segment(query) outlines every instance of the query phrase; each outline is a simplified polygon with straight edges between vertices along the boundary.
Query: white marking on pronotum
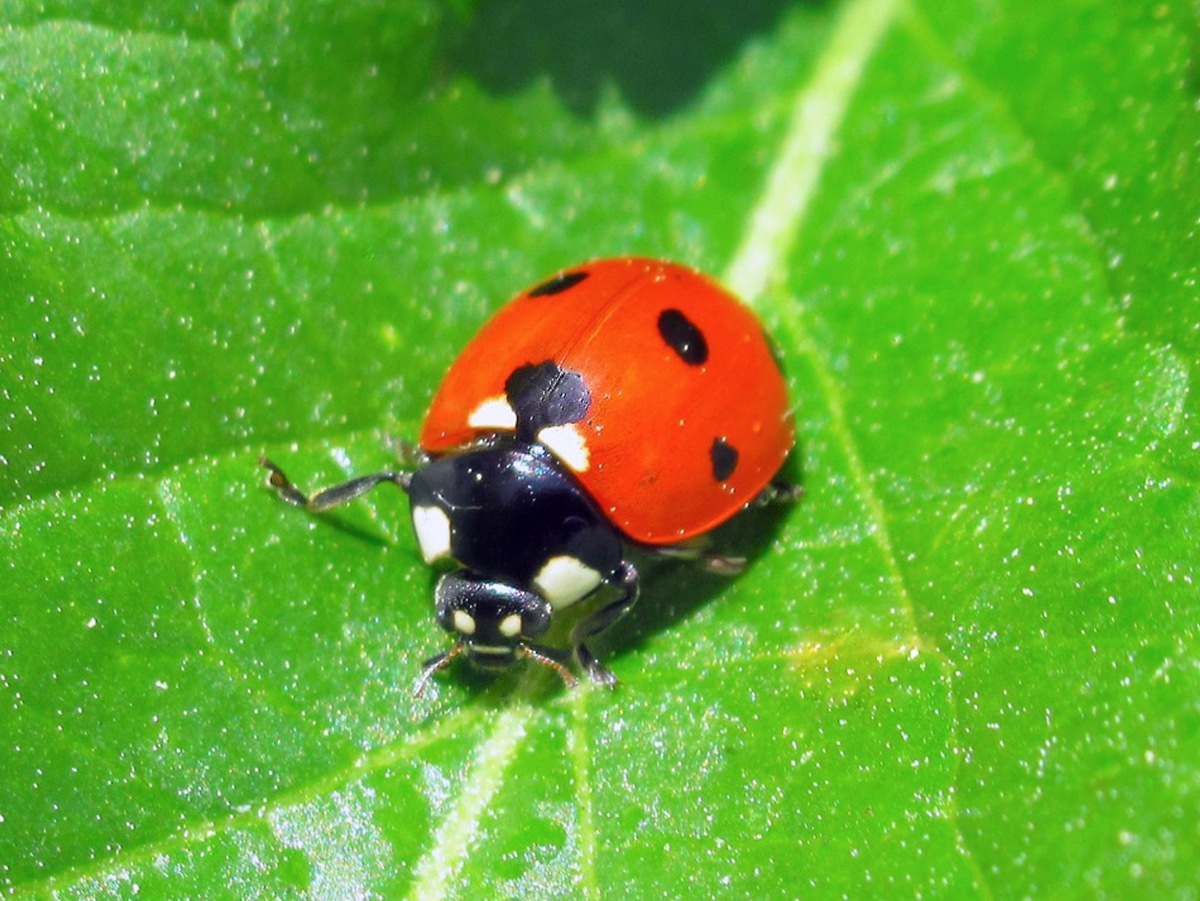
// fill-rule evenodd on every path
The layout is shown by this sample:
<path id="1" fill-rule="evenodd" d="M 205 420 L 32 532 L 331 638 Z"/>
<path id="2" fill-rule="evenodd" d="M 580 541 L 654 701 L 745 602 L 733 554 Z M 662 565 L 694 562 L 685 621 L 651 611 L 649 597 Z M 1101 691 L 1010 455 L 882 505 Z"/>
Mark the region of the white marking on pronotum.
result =
<path id="1" fill-rule="evenodd" d="M 473 428 L 486 429 L 515 430 L 517 423 L 517 416 L 514 410 L 504 396 L 496 396 L 483 400 L 468 416 L 468 425 Z"/>
<path id="2" fill-rule="evenodd" d="M 473 635 L 476 630 L 476 623 L 474 619 L 471 615 L 460 609 L 453 610 L 453 624 L 456 631 L 463 635 Z"/>
<path id="3" fill-rule="evenodd" d="M 837 147 L 836 137 L 850 102 L 862 80 L 866 64 L 900 11 L 903 0 L 852 0 L 843 7 L 834 31 L 817 61 L 813 75 L 795 99 L 785 139 L 764 184 L 763 192 L 753 211 L 743 240 L 723 278 L 724 283 L 747 301 L 755 300 L 785 271 L 793 241 L 816 190 L 823 167 Z"/>
<path id="4" fill-rule="evenodd" d="M 438 560 L 449 555 L 451 547 L 451 524 L 448 515 L 441 509 L 435 506 L 415 506 L 412 511 L 413 524 L 423 558 L 428 565 Z"/>
<path id="5" fill-rule="evenodd" d="M 550 558 L 534 578 L 534 585 L 555 610 L 566 607 L 590 593 L 603 581 L 602 575 L 576 558 L 565 555 Z"/>
<path id="6" fill-rule="evenodd" d="M 514 613 L 505 617 L 499 624 L 499 632 L 506 637 L 511 638 L 515 637 L 520 634 L 522 626 L 521 615 Z"/>
<path id="7" fill-rule="evenodd" d="M 422 901 L 446 898 L 458 878 L 496 792 L 504 785 L 506 773 L 520 749 L 532 712 L 526 705 L 514 705 L 498 715 L 493 729 L 481 746 L 473 765 L 458 788 L 453 805 L 436 830 L 432 844 L 414 867 L 410 898 Z"/>
<path id="8" fill-rule="evenodd" d="M 584 435 L 574 423 L 562 425 L 545 427 L 538 432 L 537 439 L 574 471 L 578 473 L 586 472 L 589 467 L 589 453 Z"/>

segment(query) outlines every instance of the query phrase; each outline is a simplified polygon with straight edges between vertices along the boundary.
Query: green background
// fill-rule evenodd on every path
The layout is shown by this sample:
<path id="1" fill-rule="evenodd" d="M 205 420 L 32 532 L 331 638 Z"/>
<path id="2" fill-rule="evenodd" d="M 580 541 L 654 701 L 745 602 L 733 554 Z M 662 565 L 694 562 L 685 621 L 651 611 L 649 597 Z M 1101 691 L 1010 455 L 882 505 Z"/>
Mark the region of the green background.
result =
<path id="1" fill-rule="evenodd" d="M 1200 124 L 1196 10 L 1184 0 L 845 0 L 839 3 L 277 1 L 11 2 L 0 10 L 0 894 L 19 898 L 324 897 L 1195 897 L 1200 891 L 1200 431 L 1191 377 L 1200 358 Z M 733 582 L 663 566 L 649 574 L 642 610 L 604 643 L 620 689 L 564 691 L 542 672 L 511 673 L 490 684 L 456 668 L 415 701 L 418 662 L 444 647 L 402 496 L 382 491 L 336 517 L 309 518 L 271 496 L 254 461 L 267 452 L 308 486 L 388 466 L 394 440 L 415 434 L 441 372 L 490 311 L 523 286 L 582 259 L 621 252 L 677 258 L 725 278 L 754 304 L 779 345 L 795 403 L 804 502 L 758 530 L 754 566 Z"/>

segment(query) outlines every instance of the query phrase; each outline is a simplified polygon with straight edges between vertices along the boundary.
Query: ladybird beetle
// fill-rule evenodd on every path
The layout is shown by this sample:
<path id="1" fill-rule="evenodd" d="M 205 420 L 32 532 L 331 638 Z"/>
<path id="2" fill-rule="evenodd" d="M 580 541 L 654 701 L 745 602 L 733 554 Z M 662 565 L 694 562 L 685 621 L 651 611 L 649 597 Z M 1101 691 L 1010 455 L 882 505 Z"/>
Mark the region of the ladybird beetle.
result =
<path id="1" fill-rule="evenodd" d="M 587 647 L 587 641 L 626 614 L 638 598 L 638 572 L 625 553 L 631 546 L 653 555 L 691 559 L 716 572 L 737 573 L 745 560 L 707 552 L 704 535 L 752 503 L 795 498 L 797 490 L 775 479 L 795 440 L 785 384 L 760 324 L 750 310 L 708 278 L 680 265 L 644 258 L 615 258 L 569 268 L 518 295 L 496 313 L 453 363 L 436 393 L 420 433 L 419 460 L 413 469 L 370 474 L 306 496 L 268 459 L 269 483 L 284 500 L 315 512 L 329 510 L 389 481 L 408 493 L 417 544 L 426 563 L 446 566 L 434 590 L 437 622 L 455 638 L 450 648 L 426 661 L 417 688 L 418 696 L 432 675 L 461 654 L 484 669 L 500 669 L 523 657 L 547 666 L 573 685 L 566 653 L 538 643 L 558 612 L 604 590 L 606 598 L 570 631 L 571 652 L 590 680 L 611 687 L 617 680 Z"/>

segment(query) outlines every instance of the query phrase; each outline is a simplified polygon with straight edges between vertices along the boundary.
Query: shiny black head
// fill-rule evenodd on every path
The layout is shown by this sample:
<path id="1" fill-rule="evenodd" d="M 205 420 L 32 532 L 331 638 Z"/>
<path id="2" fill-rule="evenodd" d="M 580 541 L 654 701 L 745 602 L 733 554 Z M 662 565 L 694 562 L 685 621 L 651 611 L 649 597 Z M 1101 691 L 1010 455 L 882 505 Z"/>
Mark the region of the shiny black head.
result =
<path id="1" fill-rule="evenodd" d="M 486 669 L 500 669 L 514 662 L 522 645 L 542 635 L 550 625 L 552 609 L 549 603 L 533 592 L 502 582 L 486 579 L 464 571 L 446 573 L 439 579 L 435 591 L 436 614 L 439 624 L 463 644 L 471 661 Z"/>

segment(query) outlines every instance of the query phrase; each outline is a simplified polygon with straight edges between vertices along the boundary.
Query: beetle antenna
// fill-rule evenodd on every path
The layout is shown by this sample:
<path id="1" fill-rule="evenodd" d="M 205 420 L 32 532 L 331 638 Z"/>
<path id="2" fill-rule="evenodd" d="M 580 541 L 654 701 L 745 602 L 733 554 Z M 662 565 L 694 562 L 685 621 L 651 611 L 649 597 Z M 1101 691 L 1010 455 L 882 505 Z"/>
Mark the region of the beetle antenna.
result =
<path id="1" fill-rule="evenodd" d="M 568 688 L 573 688 L 577 685 L 579 680 L 559 661 L 527 645 L 520 645 L 521 653 L 528 658 L 555 671 L 560 677 Z"/>
<path id="2" fill-rule="evenodd" d="M 413 695 L 414 699 L 422 698 L 427 684 L 433 675 L 445 667 L 463 652 L 463 646 L 462 642 L 456 642 L 450 649 L 434 656 L 424 662 L 422 672 L 414 688 Z"/>

